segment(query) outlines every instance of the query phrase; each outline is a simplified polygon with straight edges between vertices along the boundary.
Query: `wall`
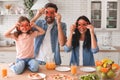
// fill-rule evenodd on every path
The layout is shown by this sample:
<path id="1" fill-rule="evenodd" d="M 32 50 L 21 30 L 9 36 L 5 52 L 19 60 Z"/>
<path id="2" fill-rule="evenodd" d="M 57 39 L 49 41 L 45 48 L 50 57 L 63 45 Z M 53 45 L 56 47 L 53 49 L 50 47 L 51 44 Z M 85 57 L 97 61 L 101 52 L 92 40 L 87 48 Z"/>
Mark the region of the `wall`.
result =
<path id="1" fill-rule="evenodd" d="M 85 15 L 89 17 L 90 16 L 89 11 L 89 7 L 88 2 L 91 0 L 49 0 L 49 1 L 54 3 L 57 4 L 59 9 L 58 12 L 61 13 L 62 17 L 62 21 L 67 23 L 67 37 L 69 34 L 69 29 L 71 24 L 75 23 L 76 19 L 81 15 Z M 20 15 L 15 15 L 13 16 L 6 16 L 0 17 L 0 23 L 1 21 L 0 25 L 0 29 L 1 27 L 0 32 L 0 40 L 5 39 L 5 40 L 9 40 L 3 37 L 3 34 L 6 30 L 7 29 L 13 25 L 16 21 L 19 16 Z M 120 37 L 119 33 L 120 35 L 120 30 L 118 31 L 112 31 L 111 33 L 112 41 L 112 45 L 116 46 L 120 46 Z M 102 44 L 103 41 L 102 40 L 103 35 L 107 33 L 107 31 L 101 32 L 103 31 L 96 31 L 96 32 L 98 39 L 98 43 L 101 44 Z M 21 2 L 22 4 L 22 0 L 20 0 Z M 119 22 L 117 23 L 120 23 L 120 19 Z M 120 5 L 119 8 L 120 10 Z M 119 1 L 120 3 L 120 0 Z M 1 19 L 2 18 L 4 19 Z"/>
<path id="2" fill-rule="evenodd" d="M 5 4 L 12 4 L 12 8 L 17 9 L 19 8 L 17 7 L 22 8 L 24 9 L 23 0 L 18 1 L 20 2 L 16 1 L 12 1 L 0 2 L 1 3 L 0 8 L 1 11 L 4 11 L 4 14 L 2 15 L 0 15 L 0 43 L 1 43 L 3 44 L 0 44 L 0 45 L 4 46 L 6 44 L 4 44 L 6 41 L 8 45 L 11 44 L 13 44 L 14 41 L 10 39 L 6 38 L 3 36 L 4 32 L 14 25 L 17 21 L 19 16 L 21 16 L 21 14 L 15 14 L 15 10 L 14 13 L 14 15 L 7 15 L 6 13 Z M 6 14 L 6 15 L 5 16 L 5 14 Z"/>

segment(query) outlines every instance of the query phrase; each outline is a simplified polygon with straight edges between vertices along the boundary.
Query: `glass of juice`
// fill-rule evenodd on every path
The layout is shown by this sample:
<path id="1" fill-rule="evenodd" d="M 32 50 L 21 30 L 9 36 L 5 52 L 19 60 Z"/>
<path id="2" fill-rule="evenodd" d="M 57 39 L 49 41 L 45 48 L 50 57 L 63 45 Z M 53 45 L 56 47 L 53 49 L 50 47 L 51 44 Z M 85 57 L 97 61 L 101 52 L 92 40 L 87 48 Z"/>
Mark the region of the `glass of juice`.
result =
<path id="1" fill-rule="evenodd" d="M 71 73 L 72 75 L 76 75 L 77 73 L 77 64 L 73 63 L 71 65 Z"/>
<path id="2" fill-rule="evenodd" d="M 5 68 L 3 68 L 1 72 L 2 73 L 2 77 L 7 77 L 7 69 Z"/>

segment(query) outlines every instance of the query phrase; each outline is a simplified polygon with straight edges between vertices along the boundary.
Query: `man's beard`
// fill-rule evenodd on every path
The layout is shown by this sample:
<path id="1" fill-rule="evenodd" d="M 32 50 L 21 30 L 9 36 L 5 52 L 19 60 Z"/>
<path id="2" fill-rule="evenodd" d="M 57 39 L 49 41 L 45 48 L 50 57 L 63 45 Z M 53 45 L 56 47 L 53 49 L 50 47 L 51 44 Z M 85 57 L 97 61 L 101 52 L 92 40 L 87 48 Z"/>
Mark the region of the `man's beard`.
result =
<path id="1" fill-rule="evenodd" d="M 53 23 L 55 19 L 51 17 L 45 17 L 46 22 L 49 24 Z"/>

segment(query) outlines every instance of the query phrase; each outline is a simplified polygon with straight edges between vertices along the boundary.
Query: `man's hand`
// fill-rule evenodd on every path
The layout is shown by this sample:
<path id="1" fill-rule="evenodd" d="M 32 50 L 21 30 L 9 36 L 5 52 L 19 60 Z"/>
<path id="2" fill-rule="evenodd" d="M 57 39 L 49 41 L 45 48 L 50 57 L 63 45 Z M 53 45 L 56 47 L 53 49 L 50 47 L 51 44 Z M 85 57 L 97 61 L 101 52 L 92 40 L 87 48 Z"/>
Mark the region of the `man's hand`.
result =
<path id="1" fill-rule="evenodd" d="M 75 23 L 74 25 L 73 23 L 70 28 L 70 32 L 73 34 L 76 32 L 74 32 L 76 28 L 76 27 Z"/>
<path id="2" fill-rule="evenodd" d="M 55 17 L 58 25 L 61 21 L 61 15 L 59 13 L 55 13 Z"/>
<path id="3" fill-rule="evenodd" d="M 45 13 L 45 8 L 42 8 L 38 10 L 36 15 L 40 16 L 41 15 Z"/>

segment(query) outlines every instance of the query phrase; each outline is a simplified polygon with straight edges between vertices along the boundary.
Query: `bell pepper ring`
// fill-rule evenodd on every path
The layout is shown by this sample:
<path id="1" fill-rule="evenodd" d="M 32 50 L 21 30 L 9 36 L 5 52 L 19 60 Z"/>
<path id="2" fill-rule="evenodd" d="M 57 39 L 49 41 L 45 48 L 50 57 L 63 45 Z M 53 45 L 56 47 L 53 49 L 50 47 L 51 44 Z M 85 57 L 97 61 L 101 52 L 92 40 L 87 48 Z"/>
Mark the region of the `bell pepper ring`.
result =
<path id="1" fill-rule="evenodd" d="M 46 9 L 45 14 L 46 12 L 46 16 L 51 16 L 51 14 L 55 14 L 55 10 L 51 9 Z"/>

